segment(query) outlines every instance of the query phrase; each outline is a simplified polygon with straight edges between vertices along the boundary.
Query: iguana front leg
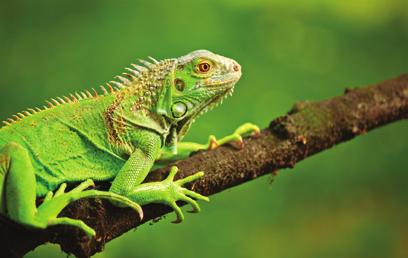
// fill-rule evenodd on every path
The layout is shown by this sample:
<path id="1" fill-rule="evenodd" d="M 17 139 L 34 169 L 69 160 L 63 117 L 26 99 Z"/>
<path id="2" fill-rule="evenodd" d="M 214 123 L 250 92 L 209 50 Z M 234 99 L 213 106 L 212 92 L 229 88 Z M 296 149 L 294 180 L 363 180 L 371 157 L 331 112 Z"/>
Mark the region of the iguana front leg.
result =
<path id="1" fill-rule="evenodd" d="M 176 203 L 178 201 L 185 201 L 193 206 L 193 212 L 198 212 L 200 209 L 197 202 L 191 198 L 208 201 L 208 198 L 183 187 L 184 184 L 194 181 L 203 176 L 204 172 L 198 172 L 191 176 L 175 181 L 174 177 L 177 172 L 177 168 L 173 167 L 170 172 L 168 177 L 164 180 L 160 182 L 142 183 L 150 171 L 157 156 L 160 151 L 161 145 L 161 139 L 157 134 L 149 132 L 145 132 L 135 138 L 139 141 L 133 145 L 138 146 L 133 152 L 130 157 L 115 178 L 109 191 L 122 195 L 141 205 L 152 203 L 159 203 L 168 205 L 172 207 L 176 213 L 177 217 L 176 223 L 181 222 L 184 217 L 180 209 Z M 118 206 L 122 206 L 120 203 Z"/>
<path id="2" fill-rule="evenodd" d="M 183 159 L 189 157 L 191 153 L 200 150 L 214 149 L 221 145 L 228 144 L 233 144 L 235 148 L 241 149 L 243 146 L 243 141 L 242 137 L 249 135 L 257 136 L 260 132 L 259 127 L 251 123 L 245 123 L 237 128 L 232 134 L 224 137 L 219 140 L 218 141 L 214 135 L 210 135 L 209 139 L 207 144 L 203 144 L 191 142 L 179 142 L 177 145 L 177 151 L 176 153 L 171 150 L 163 150 L 160 156 L 155 165 L 155 167 L 161 167 L 172 162 Z"/>

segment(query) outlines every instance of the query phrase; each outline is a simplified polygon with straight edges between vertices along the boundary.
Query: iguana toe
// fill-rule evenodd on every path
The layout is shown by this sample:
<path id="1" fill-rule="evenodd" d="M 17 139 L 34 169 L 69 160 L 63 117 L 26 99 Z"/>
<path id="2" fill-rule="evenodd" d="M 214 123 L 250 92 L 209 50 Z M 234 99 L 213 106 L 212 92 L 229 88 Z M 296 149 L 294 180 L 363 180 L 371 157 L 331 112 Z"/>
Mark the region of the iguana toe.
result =
<path id="1" fill-rule="evenodd" d="M 237 128 L 232 134 L 224 137 L 219 140 L 216 139 L 212 134 L 209 138 L 208 149 L 211 150 L 216 148 L 221 145 L 230 144 L 235 148 L 239 150 L 243 148 L 244 147 L 243 136 L 247 136 L 250 135 L 256 137 L 260 136 L 260 131 L 259 127 L 251 123 L 245 123 Z"/>

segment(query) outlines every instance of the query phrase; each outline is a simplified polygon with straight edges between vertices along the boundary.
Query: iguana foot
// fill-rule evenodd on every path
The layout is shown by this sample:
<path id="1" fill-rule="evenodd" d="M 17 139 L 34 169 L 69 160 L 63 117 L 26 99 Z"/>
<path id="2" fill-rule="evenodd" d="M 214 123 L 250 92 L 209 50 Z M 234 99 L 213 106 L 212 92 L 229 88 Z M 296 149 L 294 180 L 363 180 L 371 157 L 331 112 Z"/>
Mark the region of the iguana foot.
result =
<path id="1" fill-rule="evenodd" d="M 244 145 L 243 140 L 243 136 L 251 135 L 256 137 L 260 135 L 260 131 L 259 127 L 251 123 L 245 123 L 237 128 L 234 132 L 233 134 L 224 137 L 219 140 L 218 141 L 214 135 L 210 135 L 209 138 L 208 149 L 212 150 L 213 149 L 217 148 L 219 146 L 226 144 L 232 144 L 235 148 L 240 149 L 242 149 Z"/>
<path id="2" fill-rule="evenodd" d="M 174 181 L 174 178 L 178 171 L 177 166 L 172 166 L 169 173 L 168 177 L 164 180 L 160 182 L 154 182 L 142 184 L 136 187 L 132 193 L 131 199 L 143 204 L 152 203 L 160 203 L 168 205 L 172 207 L 176 214 L 177 219 L 171 223 L 179 223 L 184 220 L 184 216 L 180 208 L 176 202 L 179 201 L 183 201 L 191 205 L 193 209 L 188 212 L 196 213 L 200 211 L 200 208 L 196 200 L 209 201 L 209 198 L 186 188 L 182 187 L 184 184 L 192 182 L 204 176 L 204 172 L 201 171 L 187 177 Z"/>
<path id="3" fill-rule="evenodd" d="M 61 185 L 54 195 L 52 191 L 48 192 L 44 199 L 42 204 L 38 207 L 36 217 L 36 224 L 38 227 L 45 228 L 51 225 L 57 225 L 61 224 L 74 226 L 82 230 L 90 237 L 94 237 L 96 233 L 93 229 L 80 220 L 73 219 L 66 217 L 57 217 L 60 212 L 70 203 L 83 198 L 100 198 L 109 200 L 120 203 L 125 206 L 127 206 L 137 211 L 141 220 L 143 217 L 143 212 L 140 205 L 123 196 L 110 192 L 95 190 L 84 190 L 91 186 L 94 186 L 94 182 L 90 179 L 88 179 L 70 191 L 68 192 L 64 192 L 67 186 L 66 182 Z"/>

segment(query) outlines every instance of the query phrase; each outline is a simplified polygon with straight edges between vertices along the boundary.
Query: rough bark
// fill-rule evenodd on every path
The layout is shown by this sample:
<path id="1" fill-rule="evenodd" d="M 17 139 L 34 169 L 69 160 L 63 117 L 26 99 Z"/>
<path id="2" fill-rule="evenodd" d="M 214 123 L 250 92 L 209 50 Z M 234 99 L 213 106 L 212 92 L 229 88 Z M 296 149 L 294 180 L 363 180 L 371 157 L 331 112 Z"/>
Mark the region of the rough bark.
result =
<path id="1" fill-rule="evenodd" d="M 314 154 L 330 148 L 339 143 L 349 140 L 370 130 L 395 121 L 408 118 L 408 73 L 387 81 L 379 84 L 359 89 L 346 89 L 344 95 L 326 100 L 315 102 L 298 102 L 287 114 L 272 121 L 269 127 L 264 129 L 259 137 L 246 138 L 244 148 L 240 150 L 235 149 L 230 146 L 223 146 L 211 151 L 204 151 L 194 154 L 188 159 L 177 162 L 180 171 L 177 178 L 185 177 L 197 171 L 202 170 L 207 172 L 203 178 L 188 187 L 205 195 L 211 195 L 266 174 L 285 168 L 292 168 L 298 162 Z M 2 254 L 8 257 L 19 257 L 38 246 L 47 242 L 58 243 L 64 251 L 80 257 L 88 257 L 102 250 L 105 243 L 117 237 L 131 229 L 151 220 L 156 220 L 172 210 L 162 205 L 148 205 L 144 207 L 145 217 L 143 221 L 138 221 L 136 214 L 127 208 L 123 209 L 112 206 L 109 202 L 98 200 L 81 200 L 74 203 L 64 210 L 63 215 L 83 220 L 97 231 L 97 238 L 89 240 L 81 231 L 71 227 L 58 226 L 42 231 L 29 230 L 6 219 L 2 219 L 0 234 Z M 164 168 L 152 172 L 146 181 L 155 181 L 164 179 L 169 168 Z M 101 189 L 107 186 L 99 185 Z"/>

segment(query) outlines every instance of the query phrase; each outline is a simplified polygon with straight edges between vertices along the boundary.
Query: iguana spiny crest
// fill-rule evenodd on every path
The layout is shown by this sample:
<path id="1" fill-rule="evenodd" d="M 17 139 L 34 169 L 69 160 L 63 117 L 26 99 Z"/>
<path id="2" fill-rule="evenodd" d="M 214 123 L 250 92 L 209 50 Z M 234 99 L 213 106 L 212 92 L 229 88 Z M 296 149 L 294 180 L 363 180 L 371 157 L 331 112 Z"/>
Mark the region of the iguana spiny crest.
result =
<path id="1" fill-rule="evenodd" d="M 41 108 L 31 108 L 17 114 L 2 123 L 6 125 L 11 125 L 28 116 L 62 105 L 73 104 L 91 99 L 100 98 L 107 95 L 115 95 L 116 101 L 111 111 L 119 107 L 123 109 L 119 113 L 119 117 L 130 111 L 152 116 L 161 116 L 167 120 L 169 124 L 175 125 L 174 132 L 179 140 L 183 137 L 193 121 L 199 116 L 222 102 L 224 98 L 233 93 L 233 87 L 241 75 L 241 69 L 239 64 L 233 60 L 213 53 L 206 50 L 197 50 L 179 58 L 159 60 L 149 57 L 150 61 L 139 59 L 140 65 L 132 64 L 132 68 L 125 68 L 127 72 L 115 77 L 117 81 L 111 81 L 104 86 L 100 86 L 102 92 L 102 96 L 94 89 L 86 91 L 52 99 L 47 101 L 48 105 Z M 120 123 L 122 119 L 113 119 Z"/>

